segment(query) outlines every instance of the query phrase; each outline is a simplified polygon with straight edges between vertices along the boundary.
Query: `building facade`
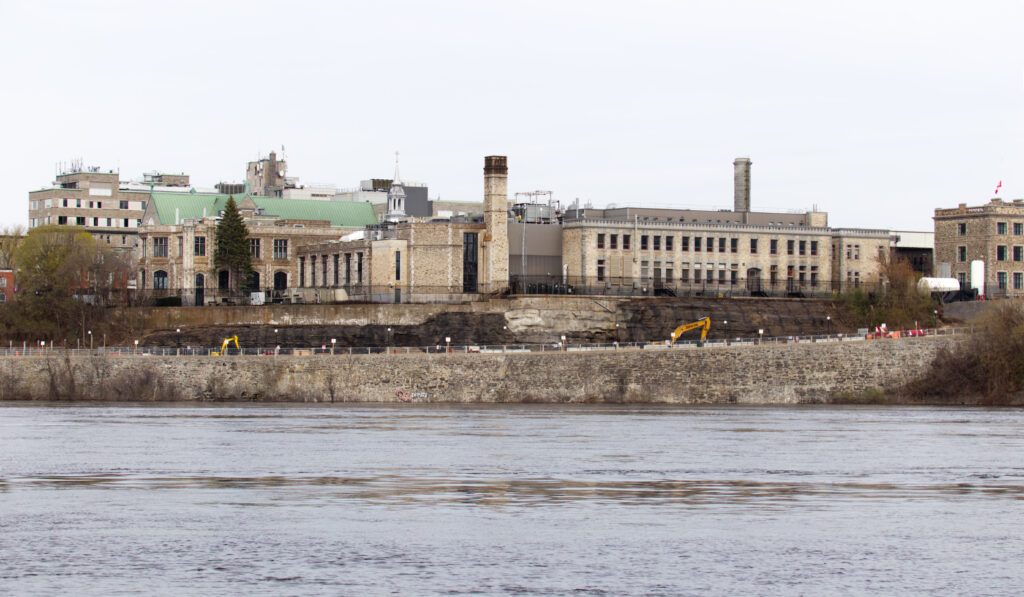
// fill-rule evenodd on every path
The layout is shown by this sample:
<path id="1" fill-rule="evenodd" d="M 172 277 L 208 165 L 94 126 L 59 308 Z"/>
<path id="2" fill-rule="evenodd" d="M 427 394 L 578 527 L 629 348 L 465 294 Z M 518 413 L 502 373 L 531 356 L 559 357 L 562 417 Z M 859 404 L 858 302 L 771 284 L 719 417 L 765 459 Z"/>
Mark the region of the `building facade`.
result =
<path id="1" fill-rule="evenodd" d="M 186 193 L 190 191 L 188 174 L 147 173 L 142 182 L 121 181 L 119 173 L 112 171 L 102 172 L 96 167 L 85 169 L 77 166 L 59 174 L 51 187 L 29 192 L 29 229 L 46 225 L 79 226 L 116 249 L 132 250 L 136 247 L 141 219 L 153 191 Z"/>
<path id="2" fill-rule="evenodd" d="M 217 194 L 196 194 L 183 197 L 171 194 L 155 193 L 145 213 L 140 234 L 138 286 L 146 296 L 180 296 L 183 305 L 200 305 L 242 301 L 252 297 L 239 295 L 234 289 L 247 284 L 231 279 L 228 270 L 215 267 L 216 228 L 219 217 L 229 196 Z M 312 200 L 280 199 L 245 195 L 235 201 L 249 231 L 250 249 L 255 276 L 248 286 L 262 295 L 257 301 L 285 301 L 287 289 L 297 285 L 303 270 L 297 255 L 300 248 L 333 239 L 376 223 L 370 204 L 347 204 Z"/>
<path id="3" fill-rule="evenodd" d="M 1004 200 L 995 198 L 985 205 L 970 207 L 963 203 L 952 209 L 936 209 L 934 217 L 935 235 L 935 268 L 938 276 L 957 278 L 963 290 L 978 288 L 980 294 L 991 297 L 1024 296 L 1024 199 Z M 972 262 L 980 262 L 984 268 L 972 267 Z"/>

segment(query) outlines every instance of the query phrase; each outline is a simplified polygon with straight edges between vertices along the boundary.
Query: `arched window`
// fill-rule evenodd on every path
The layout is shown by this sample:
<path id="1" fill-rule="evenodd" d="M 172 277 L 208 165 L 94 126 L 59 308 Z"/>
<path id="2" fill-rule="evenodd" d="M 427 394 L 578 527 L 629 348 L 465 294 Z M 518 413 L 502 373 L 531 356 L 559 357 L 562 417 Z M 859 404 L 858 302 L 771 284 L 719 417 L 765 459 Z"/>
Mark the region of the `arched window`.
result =
<path id="1" fill-rule="evenodd" d="M 168 285 L 168 276 L 166 272 L 161 270 L 157 270 L 153 276 L 153 289 L 167 289 Z"/>
<path id="2" fill-rule="evenodd" d="M 287 289 L 287 272 L 279 271 L 274 274 L 274 290 L 282 291 Z"/>

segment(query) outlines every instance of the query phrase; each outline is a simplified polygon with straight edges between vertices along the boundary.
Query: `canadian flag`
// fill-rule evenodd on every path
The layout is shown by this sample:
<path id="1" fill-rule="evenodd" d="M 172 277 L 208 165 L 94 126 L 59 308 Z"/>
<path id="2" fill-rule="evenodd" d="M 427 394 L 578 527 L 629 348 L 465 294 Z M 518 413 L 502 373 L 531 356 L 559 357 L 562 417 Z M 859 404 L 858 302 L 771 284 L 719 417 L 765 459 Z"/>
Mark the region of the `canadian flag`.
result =
<path id="1" fill-rule="evenodd" d="M 1000 189 L 1002 185 L 1001 181 L 999 181 L 997 185 L 995 190 L 995 194 L 998 194 L 999 190 Z"/>

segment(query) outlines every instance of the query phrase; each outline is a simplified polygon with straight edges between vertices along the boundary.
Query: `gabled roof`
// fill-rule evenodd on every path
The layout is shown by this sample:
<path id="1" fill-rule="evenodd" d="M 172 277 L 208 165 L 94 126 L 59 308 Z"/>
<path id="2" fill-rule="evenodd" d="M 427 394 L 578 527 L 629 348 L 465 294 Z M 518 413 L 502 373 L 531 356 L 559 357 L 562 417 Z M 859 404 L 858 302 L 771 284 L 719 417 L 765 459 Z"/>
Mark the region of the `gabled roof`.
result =
<path id="1" fill-rule="evenodd" d="M 275 216 L 282 219 L 307 220 L 328 220 L 332 226 L 353 227 L 362 227 L 378 223 L 371 204 L 366 202 L 356 202 L 292 199 L 264 197 L 241 194 L 233 197 L 240 206 L 248 198 L 257 209 L 262 208 L 264 216 Z M 207 193 L 168 193 L 154 192 L 151 196 L 151 205 L 156 213 L 157 225 L 172 225 L 179 221 L 189 218 L 215 217 L 223 209 L 230 195 Z"/>

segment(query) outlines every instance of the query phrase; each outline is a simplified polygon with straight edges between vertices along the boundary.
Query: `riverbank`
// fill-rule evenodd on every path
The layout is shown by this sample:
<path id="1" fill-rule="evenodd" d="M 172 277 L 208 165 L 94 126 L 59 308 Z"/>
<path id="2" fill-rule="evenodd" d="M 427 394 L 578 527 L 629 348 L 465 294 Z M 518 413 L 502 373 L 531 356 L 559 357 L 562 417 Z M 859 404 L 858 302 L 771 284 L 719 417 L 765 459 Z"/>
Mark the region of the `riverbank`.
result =
<path id="1" fill-rule="evenodd" d="M 565 353 L 452 354 L 184 357 L 27 357 L 0 359 L 0 400 L 139 401 L 385 402 L 482 403 L 623 403 L 710 404 L 902 403 L 901 399 L 887 392 L 924 371 L 940 349 L 957 341 L 949 336 L 846 342 Z"/>

